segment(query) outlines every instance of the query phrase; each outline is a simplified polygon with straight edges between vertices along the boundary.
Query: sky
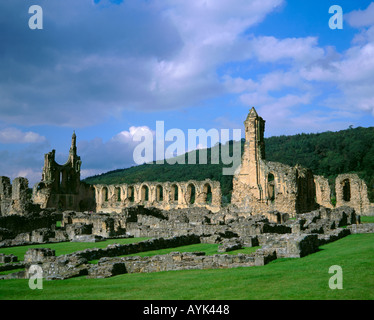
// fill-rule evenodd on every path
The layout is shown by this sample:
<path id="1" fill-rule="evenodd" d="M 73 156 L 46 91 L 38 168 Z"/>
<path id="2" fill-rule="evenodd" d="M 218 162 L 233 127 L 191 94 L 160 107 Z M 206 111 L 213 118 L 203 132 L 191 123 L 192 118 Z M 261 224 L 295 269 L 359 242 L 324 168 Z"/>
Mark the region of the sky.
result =
<path id="1" fill-rule="evenodd" d="M 0 176 L 28 178 L 30 187 L 40 180 L 45 154 L 55 148 L 57 162 L 63 164 L 67 159 L 73 131 L 77 134 L 77 148 L 82 160 L 81 178 L 134 165 L 133 152 L 139 142 L 134 141 L 134 132 L 143 131 L 155 132 L 157 121 L 163 121 L 165 132 L 176 128 L 186 133 L 191 129 L 241 129 L 244 138 L 243 122 L 252 106 L 266 122 L 265 137 L 342 130 L 351 126 L 374 127 L 374 1 L 324 0 L 97 0 L 34 0 L 1 0 L 0 6 Z M 343 12 L 343 29 L 330 29 L 329 22 L 335 13 L 328 13 L 331 5 L 339 5 Z M 32 4 L 42 8 L 42 29 L 31 29 L 28 24 L 36 12 L 28 12 Z"/>

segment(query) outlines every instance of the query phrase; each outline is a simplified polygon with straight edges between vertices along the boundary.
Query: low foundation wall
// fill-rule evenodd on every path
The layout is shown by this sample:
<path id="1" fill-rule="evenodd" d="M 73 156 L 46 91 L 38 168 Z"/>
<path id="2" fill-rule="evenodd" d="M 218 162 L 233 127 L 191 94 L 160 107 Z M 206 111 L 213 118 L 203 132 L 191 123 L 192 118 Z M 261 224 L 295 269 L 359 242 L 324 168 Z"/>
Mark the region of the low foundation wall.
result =
<path id="1" fill-rule="evenodd" d="M 262 266 L 277 258 L 274 250 L 265 251 L 259 250 L 252 254 L 243 254 L 233 255 L 223 254 L 207 255 L 203 252 L 187 253 L 174 252 L 169 254 L 149 257 L 138 257 L 140 256 L 117 258 L 102 258 L 95 267 L 94 265 L 89 272 L 89 277 L 94 278 L 101 278 L 109 275 L 108 270 L 112 270 L 115 264 L 118 270 L 120 269 L 119 265 L 122 265 L 122 269 L 123 273 L 142 273 L 166 271 L 178 270 L 201 269 L 208 269 L 231 268 L 241 267 Z"/>

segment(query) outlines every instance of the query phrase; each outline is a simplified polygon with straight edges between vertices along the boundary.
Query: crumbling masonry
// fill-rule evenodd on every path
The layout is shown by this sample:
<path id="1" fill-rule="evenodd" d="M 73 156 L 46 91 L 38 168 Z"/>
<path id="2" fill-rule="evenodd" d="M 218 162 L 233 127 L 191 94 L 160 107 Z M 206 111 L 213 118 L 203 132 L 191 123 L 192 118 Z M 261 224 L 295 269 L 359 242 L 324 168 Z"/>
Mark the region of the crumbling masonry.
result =
<path id="1" fill-rule="evenodd" d="M 264 141 L 265 121 L 257 113 L 253 107 L 244 123 L 245 127 L 245 144 L 240 167 L 236 170 L 233 180 L 233 190 L 231 203 L 248 214 L 262 214 L 266 212 L 277 211 L 287 213 L 293 216 L 297 214 L 311 211 L 319 207 L 332 208 L 330 187 L 327 179 L 321 176 L 314 176 L 311 170 L 299 166 L 291 167 L 283 164 L 265 160 L 265 145 Z M 337 177 L 335 182 L 336 196 L 336 207 L 349 206 L 355 209 L 359 215 L 374 215 L 374 204 L 369 202 L 367 194 L 367 185 L 355 174 L 342 174 Z"/>
<path id="2" fill-rule="evenodd" d="M 147 207 L 154 207 L 166 210 L 181 208 L 204 207 L 214 211 L 219 211 L 221 204 L 221 191 L 219 182 L 209 180 L 199 181 L 192 180 L 185 182 L 168 182 L 164 183 L 156 182 L 146 182 L 134 184 L 106 185 L 95 185 L 96 195 L 96 212 L 115 212 L 120 213 L 125 208 L 134 205 L 143 205 Z"/>
<path id="3" fill-rule="evenodd" d="M 43 171 L 42 176 L 42 180 L 33 187 L 33 202 L 43 208 L 55 208 L 61 210 L 76 210 L 80 211 L 91 210 L 95 210 L 94 188 L 80 181 L 81 158 L 77 155 L 76 140 L 75 132 L 72 137 L 72 141 L 68 159 L 66 163 L 60 166 L 55 160 L 55 149 L 45 155 Z"/>
<path id="4" fill-rule="evenodd" d="M 311 170 L 303 168 L 299 166 L 292 167 L 279 163 L 271 162 L 265 160 L 265 145 L 264 141 L 265 121 L 259 116 L 254 108 L 252 108 L 245 122 L 245 142 L 244 151 L 240 167 L 236 171 L 233 180 L 233 190 L 231 203 L 250 214 L 260 214 L 264 212 L 271 211 L 287 212 L 292 215 L 299 213 L 311 211 L 317 207 L 315 200 L 315 187 L 314 178 Z"/>
<path id="5" fill-rule="evenodd" d="M 77 155 L 76 136 L 74 132 L 67 162 L 62 165 L 55 162 L 55 149 L 45 155 L 44 164 L 41 182 L 34 185 L 31 202 L 28 192 L 28 180 L 21 177 L 14 179 L 12 186 L 8 177 L 0 177 L 0 215 L 23 214 L 34 205 L 38 206 L 42 209 L 51 208 L 62 211 L 67 210 L 109 213 L 113 212 L 120 213 L 126 208 L 140 205 L 166 210 L 186 208 L 205 208 L 217 213 L 221 208 L 221 191 L 219 182 L 209 180 L 199 181 L 193 180 L 181 182 L 146 182 L 131 184 L 105 185 L 100 184 L 92 186 L 80 181 L 81 158 Z M 265 144 L 264 140 L 265 122 L 257 113 L 253 107 L 244 122 L 245 130 L 245 144 L 241 164 L 237 169 L 233 178 L 233 191 L 230 205 L 247 216 L 275 212 L 286 213 L 292 216 L 321 207 L 332 208 L 330 187 L 327 179 L 313 174 L 310 170 L 298 165 L 293 167 L 265 160 Z M 343 174 L 338 176 L 335 183 L 336 197 L 336 207 L 351 206 L 359 215 L 374 215 L 374 204 L 369 202 L 366 183 L 355 174 Z"/>

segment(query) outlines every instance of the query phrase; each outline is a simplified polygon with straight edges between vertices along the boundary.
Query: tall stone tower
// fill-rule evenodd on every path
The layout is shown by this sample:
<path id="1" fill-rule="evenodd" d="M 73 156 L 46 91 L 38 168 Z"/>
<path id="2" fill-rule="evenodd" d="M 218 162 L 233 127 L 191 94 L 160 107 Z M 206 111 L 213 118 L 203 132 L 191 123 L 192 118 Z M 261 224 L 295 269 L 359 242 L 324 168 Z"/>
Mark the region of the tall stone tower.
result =
<path id="1" fill-rule="evenodd" d="M 284 164 L 265 160 L 265 143 L 264 139 L 265 121 L 259 116 L 253 107 L 244 122 L 245 130 L 245 142 L 241 165 L 233 177 L 233 189 L 231 203 L 238 207 L 241 211 L 253 214 L 260 214 L 277 211 L 293 215 L 297 213 L 314 210 L 315 206 L 315 192 L 314 179 L 311 170 L 303 168 L 299 166 L 292 167 Z"/>
<path id="2" fill-rule="evenodd" d="M 69 161 L 74 172 L 75 177 L 79 182 L 80 180 L 80 176 L 81 160 L 79 156 L 77 156 L 76 137 L 75 131 L 74 130 L 72 137 L 71 147 L 69 151 L 69 156 L 68 163 Z"/>
<path id="3" fill-rule="evenodd" d="M 71 146 L 69 152 L 68 159 L 65 164 L 61 165 L 55 161 L 55 149 L 45 155 L 42 177 L 42 181 L 34 186 L 33 195 L 34 203 L 40 204 L 42 208 L 48 208 L 52 207 L 64 210 L 81 210 L 92 209 L 92 201 L 94 201 L 94 189 L 80 181 L 81 159 L 77 154 L 76 139 L 76 135 L 74 131 L 71 140 Z"/>
<path id="4" fill-rule="evenodd" d="M 237 176 L 238 180 L 249 188 L 251 193 L 255 198 L 260 199 L 262 198 L 262 193 L 260 179 L 260 165 L 259 161 L 265 159 L 265 149 L 264 138 L 265 122 L 257 113 L 254 107 L 252 107 L 244 123 L 245 131 L 245 143 L 240 172 Z"/>
<path id="5" fill-rule="evenodd" d="M 81 162 L 80 158 L 77 154 L 76 141 L 75 131 L 72 136 L 71 146 L 67 162 L 63 165 L 57 164 L 55 160 L 55 149 L 45 155 L 43 171 L 42 176 L 42 182 L 44 182 L 51 185 L 52 191 L 56 193 L 67 194 L 73 194 L 78 192 L 79 185 L 80 179 L 80 174 Z"/>

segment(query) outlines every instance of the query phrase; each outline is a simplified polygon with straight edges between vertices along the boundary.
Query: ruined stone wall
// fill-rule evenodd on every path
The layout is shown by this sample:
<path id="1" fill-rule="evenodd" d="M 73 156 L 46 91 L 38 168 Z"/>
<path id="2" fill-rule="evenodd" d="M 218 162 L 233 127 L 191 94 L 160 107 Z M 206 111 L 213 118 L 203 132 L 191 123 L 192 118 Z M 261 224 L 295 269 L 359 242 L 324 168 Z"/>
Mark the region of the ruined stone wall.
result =
<path id="1" fill-rule="evenodd" d="M 316 202 L 320 205 L 327 208 L 333 208 L 333 206 L 331 202 L 331 191 L 328 180 L 322 176 L 316 175 L 314 176 L 314 180 L 316 191 Z"/>
<path id="2" fill-rule="evenodd" d="M 22 216 L 20 215 L 9 215 L 0 217 L 0 241 L 3 241 L 5 239 L 14 239 L 18 242 L 22 238 L 27 241 L 31 241 L 32 233 L 35 230 L 44 228 L 48 230 L 50 229 L 53 230 L 57 220 L 59 219 L 57 215 L 46 213 L 47 214 Z"/>
<path id="3" fill-rule="evenodd" d="M 363 180 L 359 178 L 357 174 L 342 174 L 337 177 L 335 181 L 336 199 L 336 207 L 347 206 L 354 208 L 357 213 L 361 215 L 374 215 L 374 204 L 370 203 L 367 193 L 367 185 Z"/>
<path id="4" fill-rule="evenodd" d="M 235 173 L 233 179 L 233 190 L 231 203 L 239 208 L 248 214 L 262 214 L 268 211 L 277 211 L 287 213 L 293 216 L 297 213 L 307 212 L 316 208 L 315 195 L 315 186 L 312 172 L 308 169 L 303 168 L 299 166 L 291 167 L 280 163 L 265 161 L 265 147 L 264 138 L 265 122 L 262 118 L 258 116 L 254 108 L 252 108 L 245 122 L 245 139 L 244 152 L 242 156 L 241 164 Z"/>
<path id="5" fill-rule="evenodd" d="M 2 176 L 0 179 L 0 216 L 15 215 L 24 215 L 34 208 L 34 207 L 28 193 L 28 180 L 23 177 L 18 177 L 13 180 L 12 185 L 10 178 Z"/>
<path id="6" fill-rule="evenodd" d="M 96 212 L 107 212 L 105 213 L 115 212 L 120 213 L 125 208 L 136 205 L 143 205 L 146 207 L 154 207 L 166 210 L 180 208 L 201 207 L 205 207 L 212 211 L 218 211 L 221 207 L 221 191 L 219 182 L 210 180 L 199 181 L 193 180 L 185 182 L 145 182 L 134 184 L 104 185 L 102 184 L 94 185 L 95 190 L 96 208 Z"/>
<path id="7" fill-rule="evenodd" d="M 287 213 L 293 216 L 297 213 L 307 212 L 316 208 L 315 197 L 315 189 L 314 180 L 312 172 L 308 169 L 303 168 L 299 166 L 291 167 L 283 164 L 264 160 L 259 160 L 259 183 L 257 187 L 259 191 L 259 198 L 256 198 L 245 181 L 239 178 L 240 173 L 236 174 L 233 179 L 233 191 L 231 203 L 245 211 L 252 214 L 262 214 L 269 211 L 278 211 L 283 213 Z"/>
<path id="8" fill-rule="evenodd" d="M 74 239 L 75 234 L 85 234 L 83 226 L 90 226 L 89 233 L 94 235 L 106 238 L 120 235 L 125 234 L 126 229 L 125 229 L 128 216 L 127 215 L 115 214 L 111 215 L 107 214 L 88 214 L 72 212 L 63 212 L 63 218 L 61 223 L 61 227 L 67 228 L 68 235 L 70 239 Z"/>
<path id="9" fill-rule="evenodd" d="M 40 205 L 41 208 L 54 208 L 58 210 L 95 211 L 95 192 L 93 187 L 80 181 L 80 171 L 82 162 L 77 154 L 76 141 L 75 132 L 72 137 L 72 142 L 67 162 L 62 165 L 58 164 L 55 160 L 55 149 L 45 155 L 41 182 L 37 183 L 33 189 L 33 202 Z"/>
<path id="10" fill-rule="evenodd" d="M 0 179 L 0 216 L 8 215 L 7 214 L 11 205 L 12 192 L 12 188 L 10 179 L 9 177 L 1 176 Z"/>

